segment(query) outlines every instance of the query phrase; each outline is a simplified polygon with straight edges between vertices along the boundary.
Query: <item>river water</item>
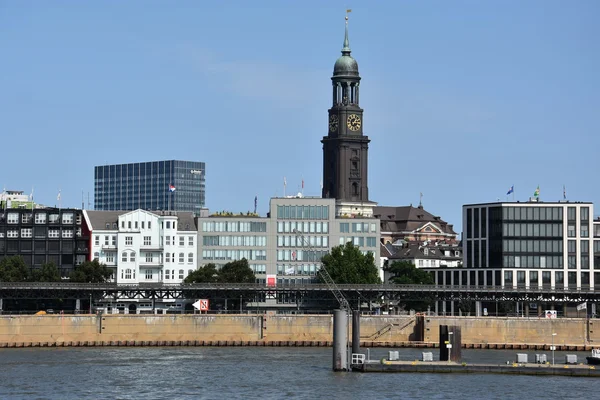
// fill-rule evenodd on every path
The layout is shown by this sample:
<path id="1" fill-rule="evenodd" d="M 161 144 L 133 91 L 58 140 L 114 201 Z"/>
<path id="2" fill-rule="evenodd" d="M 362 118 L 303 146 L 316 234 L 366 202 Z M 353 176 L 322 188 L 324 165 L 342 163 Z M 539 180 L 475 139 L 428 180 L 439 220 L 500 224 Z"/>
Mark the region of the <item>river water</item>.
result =
<path id="1" fill-rule="evenodd" d="M 221 399 L 356 399 L 594 399 L 599 398 L 599 382 L 594 378 L 584 378 L 457 374 L 409 374 L 332 372 L 332 348 L 189 347 L 153 347 L 111 348 L 100 347 L 96 348 L 28 348 L 0 350 L 0 399 Z M 463 350 L 463 360 L 470 363 L 502 363 L 515 360 L 517 351 L 475 350 Z M 422 349 L 400 349 L 400 358 L 407 360 L 420 359 Z M 389 349 L 370 350 L 371 359 L 380 359 L 386 356 Z M 564 352 L 555 352 L 556 363 L 564 362 Z M 567 352 L 578 355 L 579 362 L 585 362 L 586 353 Z M 519 351 L 528 353 L 530 360 L 534 360 L 535 351 Z M 432 349 L 436 360 L 439 354 L 437 350 Z M 545 352 L 550 360 L 551 352 Z"/>

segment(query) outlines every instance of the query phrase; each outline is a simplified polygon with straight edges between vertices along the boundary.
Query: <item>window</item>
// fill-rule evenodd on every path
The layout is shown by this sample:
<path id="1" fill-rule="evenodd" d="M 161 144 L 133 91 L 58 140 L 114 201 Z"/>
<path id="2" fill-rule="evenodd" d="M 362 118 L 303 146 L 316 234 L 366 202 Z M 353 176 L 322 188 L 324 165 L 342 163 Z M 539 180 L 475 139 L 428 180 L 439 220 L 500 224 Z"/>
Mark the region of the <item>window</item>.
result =
<path id="1" fill-rule="evenodd" d="M 95 236 L 94 244 L 97 246 L 101 245 L 100 244 L 100 236 L 98 235 Z"/>
<path id="2" fill-rule="evenodd" d="M 25 229 L 21 229 L 21 237 L 24 238 L 31 238 L 32 236 L 32 229 L 30 228 L 23 228 Z"/>
<path id="3" fill-rule="evenodd" d="M 130 236 L 126 236 L 125 239 L 125 245 L 130 246 L 132 246 L 133 239 L 134 238 Z"/>
<path id="4" fill-rule="evenodd" d="M 588 222 L 582 222 L 580 228 L 580 236 L 583 237 L 589 237 L 589 227 Z"/>
<path id="5" fill-rule="evenodd" d="M 170 221 L 166 221 L 166 229 L 170 229 L 171 227 L 171 223 Z"/>
<path id="6" fill-rule="evenodd" d="M 46 213 L 36 213 L 35 216 L 35 223 L 38 224 L 42 224 L 46 223 Z"/>
<path id="7" fill-rule="evenodd" d="M 193 246 L 194 244 L 194 238 L 193 236 L 189 236 L 188 239 L 188 244 L 189 246 Z"/>
<path id="8" fill-rule="evenodd" d="M 580 210 L 580 219 L 583 223 L 585 220 L 585 222 L 589 221 L 589 207 L 581 207 Z"/>
<path id="9" fill-rule="evenodd" d="M 60 230 L 56 229 L 50 229 L 48 232 L 48 237 L 51 238 L 59 238 L 60 234 Z"/>
<path id="10" fill-rule="evenodd" d="M 151 221 L 148 221 L 148 229 L 151 229 Z"/>
<path id="11" fill-rule="evenodd" d="M 168 270 L 165 270 L 165 279 L 167 279 L 167 281 L 170 277 L 170 270 L 166 269 Z"/>
<path id="12" fill-rule="evenodd" d="M 73 236 L 73 230 L 71 229 L 63 229 L 62 233 L 62 237 L 65 238 L 72 238 Z"/>
<path id="13" fill-rule="evenodd" d="M 62 216 L 62 223 L 65 224 L 73 224 L 74 220 L 74 216 L 73 213 L 64 213 Z"/>
<path id="14" fill-rule="evenodd" d="M 111 252 L 108 252 L 106 255 L 106 262 L 111 263 L 115 262 L 114 261 L 114 257 L 115 253 Z"/>
<path id="15" fill-rule="evenodd" d="M 112 236 L 112 242 L 111 240 L 112 246 L 116 246 L 116 242 L 117 238 L 116 236 Z"/>
<path id="16" fill-rule="evenodd" d="M 184 246 L 185 244 L 185 237 L 181 236 L 179 238 L 179 246 Z"/>
<path id="17" fill-rule="evenodd" d="M 147 269 L 145 272 L 145 277 L 148 281 L 149 280 L 153 279 L 153 270 L 151 269 Z"/>
<path id="18" fill-rule="evenodd" d="M 135 228 L 137 231 L 138 227 L 138 221 L 135 221 L 134 225 L 135 223 Z"/>
<path id="19" fill-rule="evenodd" d="M 185 270 L 181 269 L 179 271 L 179 279 L 182 280 L 184 279 L 184 271 Z"/>
<path id="20" fill-rule="evenodd" d="M 19 215 L 18 213 L 8 213 L 7 218 L 7 223 L 10 224 L 17 224 Z"/>
<path id="21" fill-rule="evenodd" d="M 146 262 L 150 263 L 153 262 L 153 253 L 149 252 L 151 253 L 146 253 L 146 254 L 145 258 Z"/>
<path id="22" fill-rule="evenodd" d="M 122 262 L 127 262 L 128 257 L 127 256 L 127 252 L 123 252 L 122 255 Z"/>
<path id="23" fill-rule="evenodd" d="M 130 262 L 135 262 L 135 252 L 131 252 L 130 255 Z"/>
<path id="24" fill-rule="evenodd" d="M 131 221 L 128 221 L 128 229 L 131 229 L 132 228 L 132 224 Z"/>
<path id="25" fill-rule="evenodd" d="M 151 244 L 151 236 L 144 236 L 144 245 L 146 246 L 150 246 Z"/>
<path id="26" fill-rule="evenodd" d="M 188 253 L 188 263 L 191 264 L 193 263 L 194 257 L 193 253 Z"/>
<path id="27" fill-rule="evenodd" d="M 145 229 L 145 222 L 143 221 L 141 221 L 141 229 Z"/>
<path id="28" fill-rule="evenodd" d="M 171 243 L 170 240 L 170 236 L 166 236 L 165 244 L 168 245 L 172 244 Z"/>
<path id="29" fill-rule="evenodd" d="M 576 229 L 575 224 L 569 224 L 568 227 L 568 232 L 567 236 L 570 237 L 576 237 Z"/>
<path id="30" fill-rule="evenodd" d="M 125 272 L 125 279 L 131 279 L 132 275 L 132 270 L 130 269 L 126 269 Z"/>
<path id="31" fill-rule="evenodd" d="M 179 263 L 184 263 L 184 253 L 179 253 Z"/>

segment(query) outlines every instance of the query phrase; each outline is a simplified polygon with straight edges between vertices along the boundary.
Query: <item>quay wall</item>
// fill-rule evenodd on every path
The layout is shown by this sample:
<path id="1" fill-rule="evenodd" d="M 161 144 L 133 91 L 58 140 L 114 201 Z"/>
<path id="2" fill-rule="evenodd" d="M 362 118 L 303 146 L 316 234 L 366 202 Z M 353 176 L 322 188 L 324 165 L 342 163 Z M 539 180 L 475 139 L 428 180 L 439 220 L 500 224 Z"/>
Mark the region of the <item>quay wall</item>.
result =
<path id="1" fill-rule="evenodd" d="M 81 315 L 0 315 L 0 347 L 61 346 L 145 346 L 149 345 L 278 346 L 331 346 L 333 331 L 333 319 L 331 315 L 263 315 L 249 314 L 227 315 Z M 559 349 L 584 349 L 600 345 L 600 320 L 573 318 L 549 319 L 533 318 L 399 316 L 365 316 L 361 317 L 361 346 L 372 347 L 434 347 L 438 345 L 439 325 L 461 326 L 462 343 L 464 347 L 487 348 L 547 348 L 553 339 Z M 597 332 L 594 328 L 595 324 L 599 324 Z"/>

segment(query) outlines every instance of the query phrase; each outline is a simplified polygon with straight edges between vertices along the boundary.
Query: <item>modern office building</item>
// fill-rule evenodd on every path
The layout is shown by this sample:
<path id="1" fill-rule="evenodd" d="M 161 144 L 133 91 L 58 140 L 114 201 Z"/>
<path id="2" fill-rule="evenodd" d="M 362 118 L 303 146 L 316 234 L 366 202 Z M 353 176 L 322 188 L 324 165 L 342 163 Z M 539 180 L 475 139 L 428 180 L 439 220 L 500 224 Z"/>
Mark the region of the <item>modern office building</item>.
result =
<path id="1" fill-rule="evenodd" d="M 89 238 L 82 228 L 82 211 L 77 209 L 39 208 L 3 208 L 0 212 L 0 258 L 15 256 L 21 256 L 24 260 L 26 265 L 31 268 L 39 268 L 44 264 L 52 262 L 58 267 L 62 277 L 66 279 L 76 266 L 88 259 L 89 249 Z"/>
<path id="2" fill-rule="evenodd" d="M 379 258 L 379 220 L 371 217 L 336 215 L 336 199 L 315 197 L 290 196 L 281 198 L 271 198 L 269 217 L 243 216 L 225 216 L 221 214 L 205 215 L 198 218 L 199 266 L 212 263 L 220 267 L 229 262 L 243 258 L 247 259 L 258 280 L 270 286 L 281 285 L 299 285 L 313 282 L 321 264 L 320 260 L 333 247 L 350 242 L 358 246 L 364 253 L 372 252 L 377 266 Z M 266 305 L 285 305 L 296 306 L 294 299 L 282 298 L 266 298 Z"/>
<path id="3" fill-rule="evenodd" d="M 142 209 L 152 211 L 189 211 L 198 215 L 200 210 L 205 204 L 205 163 L 188 161 L 169 160 L 150 162 L 96 166 L 94 173 L 94 210 L 131 210 Z"/>
<path id="4" fill-rule="evenodd" d="M 489 285 L 494 286 L 527 288 L 532 287 L 544 287 L 562 289 L 600 289 L 600 265 L 593 265 L 594 258 L 593 203 L 571 201 L 555 202 L 528 201 L 524 202 L 476 204 L 463 206 L 463 223 L 465 234 L 463 240 L 464 270 L 458 280 L 451 278 L 453 284 Z"/>

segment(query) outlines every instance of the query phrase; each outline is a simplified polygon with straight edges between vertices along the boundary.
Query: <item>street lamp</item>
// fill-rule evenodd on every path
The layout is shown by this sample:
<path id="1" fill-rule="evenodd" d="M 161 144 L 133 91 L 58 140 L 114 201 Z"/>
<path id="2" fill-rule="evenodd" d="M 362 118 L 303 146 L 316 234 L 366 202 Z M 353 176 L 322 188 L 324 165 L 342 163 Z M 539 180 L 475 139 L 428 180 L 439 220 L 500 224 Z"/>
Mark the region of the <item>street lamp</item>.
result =
<path id="1" fill-rule="evenodd" d="M 555 351 L 554 341 L 554 337 L 558 334 L 556 333 L 552 333 L 552 343 L 551 347 L 552 355 L 552 365 L 556 364 L 555 363 L 554 351 Z"/>

